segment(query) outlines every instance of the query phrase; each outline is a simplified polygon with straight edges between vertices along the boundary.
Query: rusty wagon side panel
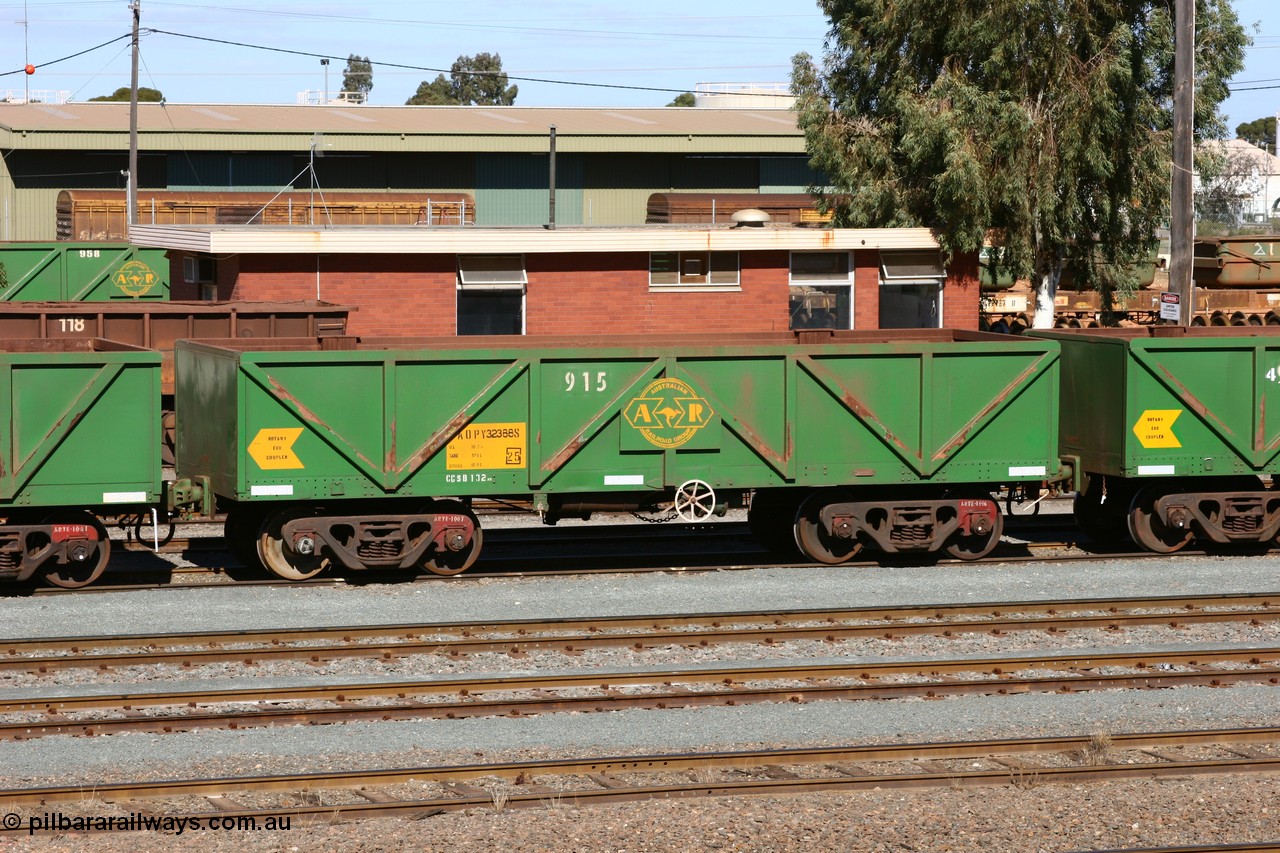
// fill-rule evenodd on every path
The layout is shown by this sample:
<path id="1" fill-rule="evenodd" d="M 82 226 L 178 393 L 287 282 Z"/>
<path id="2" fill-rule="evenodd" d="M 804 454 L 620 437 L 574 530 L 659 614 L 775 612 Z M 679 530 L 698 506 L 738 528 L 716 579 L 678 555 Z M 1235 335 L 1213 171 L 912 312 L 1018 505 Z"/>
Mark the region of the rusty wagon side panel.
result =
<path id="1" fill-rule="evenodd" d="M 1057 343 L 944 330 L 838 334 L 821 343 L 799 343 L 789 334 L 688 341 L 654 337 L 600 340 L 480 338 L 178 342 L 175 393 L 179 410 L 203 413 L 179 422 L 177 465 L 182 477 L 208 476 L 219 496 L 240 501 L 293 499 L 315 501 L 381 496 L 408 497 L 653 492 L 699 478 L 718 489 L 871 484 L 1039 482 L 1056 464 Z"/>

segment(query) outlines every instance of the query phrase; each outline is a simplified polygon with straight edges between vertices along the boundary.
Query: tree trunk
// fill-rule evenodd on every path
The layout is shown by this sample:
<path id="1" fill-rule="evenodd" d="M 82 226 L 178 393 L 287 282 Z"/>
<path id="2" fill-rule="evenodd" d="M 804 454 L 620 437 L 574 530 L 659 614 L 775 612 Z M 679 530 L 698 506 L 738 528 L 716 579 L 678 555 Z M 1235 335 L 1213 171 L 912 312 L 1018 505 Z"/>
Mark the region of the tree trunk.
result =
<path id="1" fill-rule="evenodd" d="M 1032 327 L 1038 329 L 1046 329 L 1053 328 L 1054 323 L 1055 303 L 1056 292 L 1060 276 L 1060 267 L 1055 264 L 1037 280 L 1033 289 L 1035 300 Z"/>

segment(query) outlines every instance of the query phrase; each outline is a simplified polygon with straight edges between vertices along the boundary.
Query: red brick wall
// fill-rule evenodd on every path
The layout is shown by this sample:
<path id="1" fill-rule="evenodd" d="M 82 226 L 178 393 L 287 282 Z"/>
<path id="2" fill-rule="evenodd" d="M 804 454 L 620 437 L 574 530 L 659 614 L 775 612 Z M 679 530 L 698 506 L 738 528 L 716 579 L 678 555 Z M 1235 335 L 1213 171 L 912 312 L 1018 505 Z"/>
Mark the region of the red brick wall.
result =
<path id="1" fill-rule="evenodd" d="M 879 252 L 875 250 L 854 251 L 854 321 L 853 326 L 855 330 L 873 330 L 879 328 L 879 290 L 880 268 Z"/>
<path id="2" fill-rule="evenodd" d="M 980 291 L 978 254 L 972 253 L 953 257 L 948 269 L 949 276 L 945 286 L 943 304 L 943 325 L 947 327 L 975 330 L 979 329 L 980 301 Z"/>
<path id="3" fill-rule="evenodd" d="M 723 292 L 653 292 L 648 285 L 648 254 L 527 254 L 526 333 L 531 334 L 671 333 L 775 331 L 788 329 L 788 251 L 759 251 L 740 254 L 740 291 Z M 319 257 L 319 300 L 356 307 L 348 326 L 350 333 L 364 335 L 452 335 L 456 333 L 456 260 L 452 254 L 434 255 L 328 255 Z M 245 255 L 218 261 L 219 299 L 270 301 L 316 300 L 317 296 L 317 256 Z M 955 259 L 944 296 L 944 325 L 977 329 L 979 296 L 976 255 Z M 879 328 L 879 252 L 855 251 L 854 329 Z M 175 263 L 174 298 L 199 298 L 193 287 L 181 285 L 181 259 Z"/>
<path id="4" fill-rule="evenodd" d="M 649 290 L 648 253 L 556 255 L 530 255 L 525 258 L 529 282 L 526 304 L 526 329 L 529 334 L 751 332 L 788 329 L 788 254 L 780 251 L 743 252 L 740 256 L 740 292 L 666 292 Z"/>
<path id="5" fill-rule="evenodd" d="M 456 333 L 456 263 L 453 255 L 325 255 L 318 258 L 314 255 L 289 256 L 284 255 L 240 255 L 238 273 L 226 298 L 241 300 L 276 301 L 316 300 L 359 308 L 348 318 L 349 333 L 372 336 L 397 335 L 451 335 Z"/>

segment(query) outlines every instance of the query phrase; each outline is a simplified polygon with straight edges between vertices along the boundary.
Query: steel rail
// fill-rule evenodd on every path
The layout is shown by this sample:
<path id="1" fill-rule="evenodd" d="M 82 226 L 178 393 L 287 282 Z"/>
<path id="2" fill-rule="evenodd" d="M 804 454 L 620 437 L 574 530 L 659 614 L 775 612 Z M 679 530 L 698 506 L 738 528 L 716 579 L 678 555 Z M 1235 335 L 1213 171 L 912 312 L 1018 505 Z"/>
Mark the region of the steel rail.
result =
<path id="1" fill-rule="evenodd" d="M 168 715 L 140 715 L 131 707 L 126 718 L 99 718 L 77 721 L 54 715 L 48 721 L 0 724 L 0 740 L 19 740 L 58 735 L 90 736 L 128 732 L 164 733 L 214 728 L 234 729 L 286 725 L 322 725 L 363 721 L 379 722 L 416 719 L 457 719 L 502 716 L 520 717 L 553 713 L 586 713 L 630 709 L 666 709 L 775 702 L 807 703 L 815 701 L 920 698 L 937 699 L 952 695 L 1015 695 L 1036 692 L 1068 693 L 1114 689 L 1148 689 L 1195 686 L 1223 687 L 1241 683 L 1280 684 L 1280 667 L 1260 670 L 1186 674 L 1048 677 L 1011 678 L 1007 680 L 938 681 L 923 683 L 767 688 L 735 688 L 703 693 L 677 688 L 665 693 L 624 694 L 610 693 L 573 697 L 428 702 L 356 706 L 346 697 L 331 700 L 342 704 L 326 708 L 211 712 Z M 270 702 L 248 702 L 260 706 Z"/>
<path id="2" fill-rule="evenodd" d="M 629 617 L 357 626 L 305 629 L 0 640 L 0 671 L 48 672 L 59 669 L 167 664 L 188 667 L 211 663 L 296 659 L 318 662 L 343 657 L 390 658 L 418 654 L 520 653 L 534 649 L 576 652 L 591 648 L 621 647 L 640 649 L 676 644 L 701 646 L 739 642 L 766 644 L 800 640 L 829 642 L 856 637 L 945 636 L 968 633 L 1002 633 L 1029 630 L 1060 632 L 1089 628 L 1116 630 L 1134 626 L 1272 621 L 1280 617 L 1280 594 L 1155 598 L 1103 599 L 1073 602 L 1049 602 L 893 608 L 809 609 L 776 612 L 754 611 Z M 114 654 L 84 652 L 96 648 L 128 648 L 132 651 Z M 326 641 L 324 646 L 287 646 L 283 643 Z M 36 652 L 67 651 L 72 655 L 32 655 Z M 1204 609 L 1258 605 L 1237 611 Z M 1173 612 L 1119 612 L 1125 609 L 1148 611 L 1177 609 Z M 1100 615 L 1082 615 L 1078 612 L 1101 610 Z M 1022 614 L 1012 619 L 1001 614 L 1012 612 Z"/>
<path id="3" fill-rule="evenodd" d="M 974 759 L 1083 750 L 1093 747 L 1094 736 L 1056 736 L 1052 737 L 928 743 L 900 743 L 697 753 L 657 754 L 414 767 L 245 777 L 199 778 L 135 782 L 0 789 L 0 806 L 9 807 L 83 801 L 87 793 L 102 801 L 221 795 L 236 793 L 347 789 L 359 786 L 389 786 L 411 782 L 470 781 L 483 778 L 524 779 L 546 776 L 672 772 L 706 769 L 735 769 L 771 766 Z M 1167 749 L 1188 746 L 1271 743 L 1280 742 L 1280 727 L 1125 733 L 1108 735 L 1107 750 Z"/>
<path id="4" fill-rule="evenodd" d="M 1109 667 L 1150 669 L 1161 666 L 1200 666 L 1210 663 L 1239 663 L 1258 666 L 1264 661 L 1280 660 L 1280 647 L 1231 647 L 1190 650 L 1019 656 L 946 660 L 895 661 L 867 661 L 847 663 L 669 669 L 644 671 L 586 672 L 489 677 L 448 677 L 428 680 L 170 691 L 27 698 L 0 700 L 0 714 L 36 711 L 52 714 L 78 710 L 134 709 L 144 707 L 297 701 L 336 701 L 393 696 L 457 694 L 474 696 L 479 693 L 578 688 L 609 690 L 621 687 L 674 683 L 731 685 L 762 681 L 849 678 L 867 681 L 888 676 L 939 677 L 955 673 L 979 672 L 997 676 L 1032 669 L 1081 671 Z M 1209 675 L 1222 678 L 1247 674 L 1240 670 L 1213 670 Z"/>
<path id="5" fill-rule="evenodd" d="M 1223 686 L 1239 683 L 1280 684 L 1280 667 L 1259 668 L 1261 659 L 1275 660 L 1280 650 L 1245 649 L 1166 653 L 1044 657 L 898 663 L 813 665 L 696 670 L 447 679 L 429 681 L 14 699 L 0 704 L 2 713 L 42 712 L 47 719 L 0 724 L 0 739 L 17 740 L 60 734 L 92 735 L 129 731 L 168 732 L 182 730 L 431 718 L 457 719 L 469 717 L 603 711 L 625 708 L 668 708 L 772 702 L 804 702 L 843 699 L 935 698 L 964 694 L 1009 694 L 1187 686 Z M 1198 671 L 1130 674 L 1078 674 L 1079 670 L 1106 666 L 1145 669 L 1162 664 L 1196 667 Z M 170 706 L 194 707 L 250 704 L 256 709 L 148 715 L 137 709 Z M 71 720 L 66 712 L 87 711 L 125 711 L 127 717 Z M 322 701 L 334 704 L 330 707 L 302 709 L 262 707 L 291 701 Z M 1206 669 L 1209 660 L 1251 663 L 1252 669 Z M 890 674 L 923 677 L 930 680 L 878 684 L 874 679 Z M 518 693 L 528 691 L 536 698 L 479 699 L 485 693 Z M 1010 672 L 1045 669 L 1069 675 L 1013 677 Z M 668 692 L 620 693 L 618 687 L 663 686 Z M 564 697 L 546 691 L 573 688 L 595 691 L 591 694 Z M 461 696 L 455 701 L 410 701 L 409 696 Z M 764 687 L 750 685 L 772 681 L 806 682 L 800 686 Z M 985 671 L 987 678 L 959 680 L 952 673 Z M 355 705 L 358 699 L 393 699 L 399 704 Z M 866 684 L 830 684 L 829 679 L 858 679 Z M 701 692 L 681 685 L 712 685 Z"/>
<path id="6" fill-rule="evenodd" d="M 577 806 L 611 804 L 641 800 L 774 795 L 889 789 L 971 788 L 1008 785 L 1019 771 L 1005 767 L 995 770 L 975 770 L 876 775 L 854 774 L 812 778 L 778 778 L 656 785 L 616 786 L 550 791 L 506 792 L 503 808 L 546 807 L 549 798 Z M 257 809 L 222 809 L 212 812 L 180 812 L 180 816 L 201 821 L 202 825 L 221 824 L 241 818 L 261 820 L 271 817 L 301 818 L 304 824 L 411 815 L 420 816 L 495 805 L 494 795 L 488 793 L 395 801 L 293 806 Z M 1073 783 L 1137 779 L 1146 780 L 1194 775 L 1254 774 L 1280 772 L 1280 757 L 1130 764 L 1119 764 L 1067 767 L 1037 767 L 1027 771 L 1040 783 Z M 7 830 L 5 834 L 27 830 Z"/>

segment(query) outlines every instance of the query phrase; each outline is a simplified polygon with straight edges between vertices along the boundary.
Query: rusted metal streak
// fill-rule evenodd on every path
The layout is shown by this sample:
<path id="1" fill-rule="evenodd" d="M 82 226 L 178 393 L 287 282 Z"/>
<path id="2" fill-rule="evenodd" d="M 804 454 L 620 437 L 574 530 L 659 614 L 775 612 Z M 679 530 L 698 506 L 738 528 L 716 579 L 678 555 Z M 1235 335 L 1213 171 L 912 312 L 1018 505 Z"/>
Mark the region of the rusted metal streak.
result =
<path id="1" fill-rule="evenodd" d="M 1212 419 L 1225 433 L 1234 436 L 1234 432 L 1222 421 L 1203 403 L 1183 385 L 1163 363 L 1157 362 L 1156 365 L 1165 376 L 1169 382 L 1178 389 L 1179 395 L 1190 408 L 1202 417 Z"/>
<path id="2" fill-rule="evenodd" d="M 595 773 L 623 774 L 754 767 L 772 764 L 787 766 L 852 762 L 889 762 L 922 760 L 977 759 L 997 756 L 1057 753 L 1090 746 L 1091 737 L 1063 737 L 927 743 L 875 744 L 820 748 L 801 748 L 619 756 L 593 758 L 430 766 L 248 777 L 202 778 L 94 785 L 94 796 L 107 801 L 254 792 L 328 789 L 448 780 L 468 781 L 485 778 L 525 779 L 541 776 L 573 776 Z M 1116 750 L 1272 742 L 1280 740 L 1280 728 L 1261 728 L 1111 734 L 1110 747 Z M 0 804 L 8 807 L 82 800 L 86 794 L 83 785 L 0 790 Z"/>
<path id="3" fill-rule="evenodd" d="M 653 377 L 665 368 L 660 361 L 652 361 L 630 381 L 621 386 L 619 392 L 602 406 L 591 418 L 587 425 L 539 466 L 544 474 L 551 474 L 557 471 L 579 452 L 612 418 L 620 416 L 622 406 L 620 402 L 642 382 Z"/>
<path id="4" fill-rule="evenodd" d="M 101 365 L 93 378 L 35 446 L 25 458 L 17 462 L 14 469 L 15 491 L 20 485 L 17 481 L 26 467 L 53 441 L 70 433 L 100 398 L 108 385 L 122 373 L 124 365 Z"/>
<path id="5" fill-rule="evenodd" d="M 386 470 L 402 473 L 408 470 L 415 470 L 422 465 L 458 434 L 475 416 L 472 411 L 480 402 L 505 388 L 530 366 L 528 361 L 518 361 L 510 364 L 479 391 L 440 429 L 431 435 L 424 444 L 398 467 L 394 459 L 395 447 L 394 441 Z"/>
<path id="6" fill-rule="evenodd" d="M 0 740 L 19 740 L 56 735 L 94 735 L 125 732 L 166 732 L 213 728 L 238 728 L 283 725 L 321 725 L 359 721 L 384 721 L 414 719 L 455 719 L 631 709 L 662 709 L 755 703 L 914 698 L 937 698 L 953 695 L 1002 695 L 1047 692 L 1067 693 L 1111 689 L 1147 689 L 1192 686 L 1227 686 L 1243 682 L 1280 684 L 1280 669 L 1138 675 L 1070 675 L 1061 677 L 997 678 L 888 684 L 808 685 L 803 687 L 718 689 L 713 691 L 599 695 L 508 700 L 470 700 L 373 706 L 239 712 L 219 712 L 42 723 L 13 723 L 0 725 Z"/>
<path id="7" fill-rule="evenodd" d="M 1041 369 L 1042 357 L 1030 365 L 1010 383 L 967 423 L 961 429 L 952 439 L 933 454 L 932 460 L 936 462 L 944 459 L 949 456 L 951 452 L 968 441 L 970 431 L 987 419 L 991 413 L 1004 403 L 1014 391 L 1021 388 L 1023 382 L 1029 377 Z"/>
<path id="8" fill-rule="evenodd" d="M 35 697 L 0 701 L 0 714 L 33 711 L 51 713 L 80 710 L 269 701 L 339 701 L 373 697 L 439 695 L 480 692 L 633 686 L 660 683 L 740 683 L 753 681 L 883 677 L 891 675 L 934 676 L 939 674 L 977 672 L 997 675 L 1036 668 L 1054 670 L 1085 670 L 1108 666 L 1142 669 L 1162 664 L 1186 666 L 1211 662 L 1242 662 L 1252 664 L 1280 659 L 1280 648 L 1245 648 L 1241 649 L 1204 649 L 1191 652 L 1112 653 L 1083 656 L 1061 655 L 969 659 L 757 667 L 735 667 L 704 669 L 666 669 L 642 672 L 579 672 L 553 675 L 459 678 L 401 682 L 309 685 L 305 686 L 88 695 L 59 697 Z"/>
<path id="9" fill-rule="evenodd" d="M 883 438 L 893 444 L 905 455 L 918 461 L 922 460 L 922 453 L 914 452 L 863 403 L 828 371 L 821 367 L 809 356 L 804 356 L 796 360 L 806 364 L 811 374 L 817 377 L 822 373 L 821 381 L 839 390 L 838 400 L 849 410 L 866 423 L 870 423 L 882 434 Z"/>
<path id="10" fill-rule="evenodd" d="M 165 664 L 194 666 L 212 663 L 267 660 L 401 657 L 428 654 L 508 653 L 512 651 L 630 647 L 639 649 L 681 644 L 702 645 L 747 642 L 769 643 L 802 640 L 832 641 L 862 636 L 889 637 L 1044 630 L 1057 631 L 1092 628 L 1120 628 L 1144 625 L 1183 625 L 1249 621 L 1280 620 L 1280 609 L 1154 614 L 1120 614 L 983 620 L 965 619 L 934 622 L 904 622 L 849 625 L 820 625 L 789 627 L 780 623 L 733 629 L 667 630 L 612 634 L 586 632 L 487 639 L 449 639 L 421 641 L 414 637 L 399 639 L 384 637 L 377 643 L 350 642 L 340 645 L 283 647 L 274 645 L 237 649 L 154 650 L 144 638 L 136 641 L 147 650 L 112 654 L 94 654 L 33 657 L 0 657 L 0 671 L 45 671 L 75 668 Z M 716 617 L 716 623 L 733 621 L 731 617 Z M 378 636 L 362 628 L 358 633 L 363 636 Z M 430 633 L 430 626 L 422 626 L 416 633 Z"/>
<path id="11" fill-rule="evenodd" d="M 379 470 L 377 465 L 358 450 L 329 426 L 325 421 L 284 388 L 277 379 L 269 375 L 264 377 L 277 397 L 290 404 L 303 420 L 319 428 L 343 444 L 351 454 L 361 461 L 371 471 Z"/>

